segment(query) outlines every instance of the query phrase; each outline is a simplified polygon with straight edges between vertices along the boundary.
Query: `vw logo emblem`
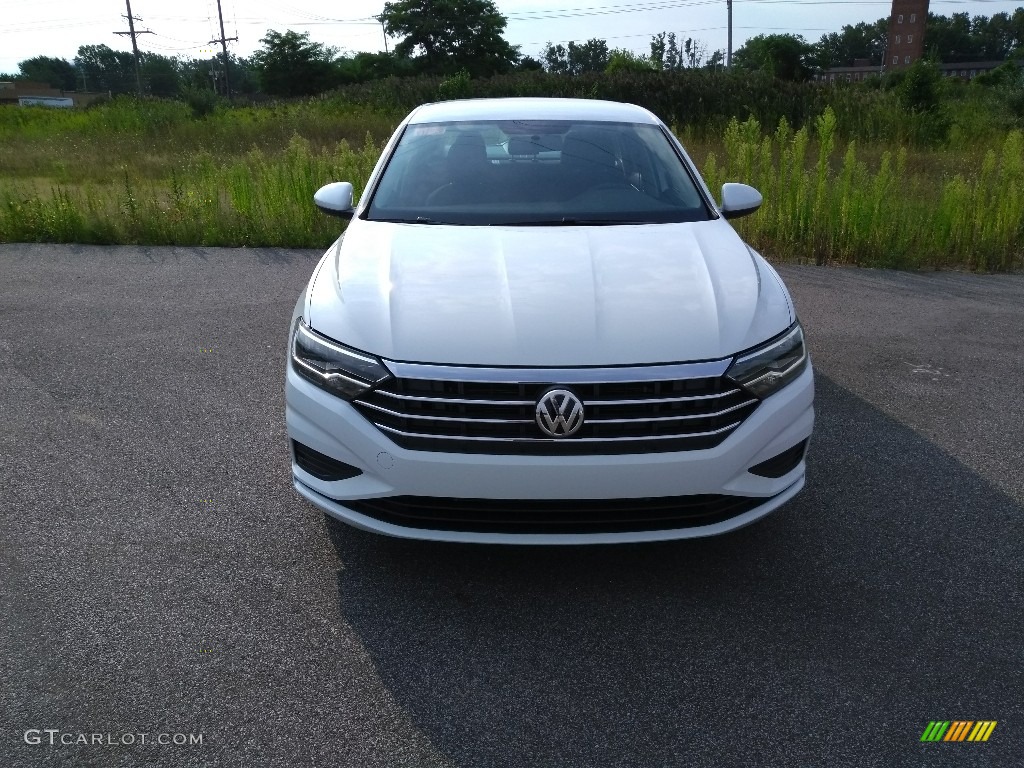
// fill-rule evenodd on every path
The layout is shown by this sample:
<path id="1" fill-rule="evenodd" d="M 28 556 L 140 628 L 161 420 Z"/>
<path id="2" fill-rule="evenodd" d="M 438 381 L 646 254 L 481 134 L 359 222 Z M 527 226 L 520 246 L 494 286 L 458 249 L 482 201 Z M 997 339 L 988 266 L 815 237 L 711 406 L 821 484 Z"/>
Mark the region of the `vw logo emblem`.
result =
<path id="1" fill-rule="evenodd" d="M 536 422 L 540 428 L 547 436 L 557 438 L 568 437 L 576 433 L 584 423 L 584 414 L 583 405 L 577 396 L 568 390 L 560 389 L 554 389 L 545 393 L 539 400 L 536 407 Z"/>

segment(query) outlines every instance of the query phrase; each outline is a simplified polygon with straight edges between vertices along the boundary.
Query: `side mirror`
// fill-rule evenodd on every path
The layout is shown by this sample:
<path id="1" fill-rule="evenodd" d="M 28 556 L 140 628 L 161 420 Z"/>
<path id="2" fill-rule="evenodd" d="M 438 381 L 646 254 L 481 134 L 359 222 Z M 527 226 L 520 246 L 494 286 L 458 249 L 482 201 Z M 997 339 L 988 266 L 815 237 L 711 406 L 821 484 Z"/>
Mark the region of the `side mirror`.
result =
<path id="1" fill-rule="evenodd" d="M 721 212 L 725 219 L 733 219 L 748 215 L 757 211 L 763 201 L 761 194 L 754 188 L 748 185 L 739 183 L 724 183 L 722 189 L 722 199 Z"/>
<path id="2" fill-rule="evenodd" d="M 353 187 L 351 183 L 345 182 L 334 182 L 321 187 L 314 195 L 314 202 L 319 209 L 327 214 L 350 220 L 354 212 L 353 203 Z"/>

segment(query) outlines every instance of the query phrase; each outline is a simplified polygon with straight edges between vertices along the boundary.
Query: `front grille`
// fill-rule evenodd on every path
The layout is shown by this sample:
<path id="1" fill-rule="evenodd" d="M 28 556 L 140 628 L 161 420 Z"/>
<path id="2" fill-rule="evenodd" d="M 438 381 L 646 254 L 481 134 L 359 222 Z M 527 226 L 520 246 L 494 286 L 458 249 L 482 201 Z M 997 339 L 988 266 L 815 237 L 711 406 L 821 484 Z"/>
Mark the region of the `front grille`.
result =
<path id="1" fill-rule="evenodd" d="M 561 385 L 557 382 L 506 382 L 395 378 L 356 400 L 353 405 L 398 445 L 414 450 L 493 454 L 554 455 L 628 454 L 709 449 L 718 445 L 752 413 L 760 401 L 723 376 L 701 378 L 625 381 Z M 575 435 L 565 438 L 546 437 L 535 421 L 537 399 L 555 385 L 573 391 L 584 404 L 585 422 Z"/>
<path id="2" fill-rule="evenodd" d="M 709 494 L 671 497 L 599 500 L 499 500 L 401 496 L 337 502 L 355 511 L 379 521 L 409 528 L 482 533 L 554 534 L 559 533 L 604 533 L 670 530 L 710 525 L 731 519 L 770 501 L 771 499 Z"/>

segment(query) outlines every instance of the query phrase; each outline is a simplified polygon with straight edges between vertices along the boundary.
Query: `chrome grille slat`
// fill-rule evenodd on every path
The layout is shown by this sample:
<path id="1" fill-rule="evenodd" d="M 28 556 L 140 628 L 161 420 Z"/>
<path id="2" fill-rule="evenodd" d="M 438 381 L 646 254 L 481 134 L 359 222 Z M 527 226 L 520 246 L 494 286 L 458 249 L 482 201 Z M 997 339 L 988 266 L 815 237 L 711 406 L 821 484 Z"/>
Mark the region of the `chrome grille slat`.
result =
<path id="1" fill-rule="evenodd" d="M 712 418 L 726 414 L 740 409 L 746 407 L 756 401 L 752 399 L 734 406 L 715 412 L 704 414 L 696 414 L 641 418 L 625 419 L 606 419 L 596 418 L 590 419 L 590 423 L 603 424 L 608 424 L 648 422 L 660 422 L 682 420 L 690 420 L 704 418 Z M 596 404 L 590 403 L 585 403 L 585 406 L 589 407 Z"/>
<path id="2" fill-rule="evenodd" d="M 434 402 L 460 404 L 476 404 L 522 406 L 534 406 L 535 402 L 531 400 L 490 400 L 428 397 L 404 395 L 378 390 L 379 394 L 387 397 L 409 401 Z M 714 394 L 668 398 L 597 400 L 588 401 L 589 406 L 607 405 L 611 406 L 673 403 L 717 399 L 734 395 L 735 391 Z"/>
<path id="3" fill-rule="evenodd" d="M 598 400 L 590 401 L 589 405 L 639 405 L 669 403 L 696 401 L 718 399 L 736 394 L 735 390 L 723 393 L 672 398 L 658 398 L 623 400 Z"/>
<path id="4" fill-rule="evenodd" d="M 409 401 L 435 402 L 461 404 L 513 405 L 530 406 L 535 404 L 531 401 L 525 400 L 505 401 L 473 399 L 443 398 L 421 397 L 397 394 L 381 390 L 377 390 L 379 394 L 389 397 Z"/>
<path id="5" fill-rule="evenodd" d="M 513 438 L 491 437 L 471 437 L 425 434 L 406 432 L 375 423 L 377 427 L 385 431 L 405 437 L 472 441 L 533 443 L 540 442 L 560 444 L 581 443 L 638 441 L 699 438 L 717 435 L 732 430 L 742 422 L 736 422 L 720 429 L 701 433 L 694 433 L 637 437 L 579 438 L 566 439 L 546 438 Z"/>
<path id="6" fill-rule="evenodd" d="M 395 417 L 431 421 L 461 422 L 469 424 L 525 424 L 534 423 L 534 419 L 494 419 L 473 417 L 465 418 L 405 413 L 397 412 L 369 402 L 362 402 L 363 406 Z M 673 415 L 635 418 L 602 418 L 598 417 L 589 419 L 590 424 L 624 424 L 650 422 L 661 422 L 687 420 L 718 417 L 748 406 L 755 400 L 751 399 L 732 407 L 709 413 Z M 604 403 L 587 402 L 583 405 L 590 408 Z M 533 406 L 533 402 L 526 402 L 528 406 Z"/>
<path id="7" fill-rule="evenodd" d="M 419 420 L 458 422 L 484 424 L 490 423 L 497 424 L 520 423 L 526 424 L 533 423 L 533 419 L 498 419 L 476 418 L 463 418 L 425 415 L 417 414 L 405 414 L 393 411 L 371 403 L 364 402 L 362 405 L 393 416 L 401 418 L 409 418 Z"/>
<path id="8" fill-rule="evenodd" d="M 413 450 L 487 454 L 550 455 L 618 454 L 702 450 L 715 447 L 729 436 L 758 406 L 759 400 L 722 375 L 705 375 L 699 378 L 659 379 L 649 368 L 616 369 L 608 380 L 595 382 L 595 370 L 544 370 L 543 377 L 533 378 L 536 372 L 507 368 L 504 381 L 497 369 L 465 375 L 453 368 L 437 367 L 437 378 L 424 377 L 429 366 L 416 365 L 416 376 L 389 379 L 351 403 L 360 413 L 398 445 Z M 563 387 L 570 389 L 583 403 L 586 418 L 577 432 L 568 438 L 553 438 L 543 433 L 535 421 L 537 401 L 546 391 Z M 705 371 L 705 365 L 694 368 L 683 365 L 673 368 L 673 372 Z M 519 375 L 531 376 L 527 381 L 516 379 Z"/>

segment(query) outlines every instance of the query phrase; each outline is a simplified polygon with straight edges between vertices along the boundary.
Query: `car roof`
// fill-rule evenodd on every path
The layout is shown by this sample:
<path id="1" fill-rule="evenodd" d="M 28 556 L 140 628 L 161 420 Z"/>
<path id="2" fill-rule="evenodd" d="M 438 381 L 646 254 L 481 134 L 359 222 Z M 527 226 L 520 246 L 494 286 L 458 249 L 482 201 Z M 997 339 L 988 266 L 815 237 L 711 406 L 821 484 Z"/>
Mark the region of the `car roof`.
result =
<path id="1" fill-rule="evenodd" d="M 646 109 L 635 105 L 609 101 L 578 99 L 546 98 L 501 98 L 497 99 L 477 99 L 448 101 L 428 104 L 418 107 L 409 117 L 409 124 L 455 121 L 491 120 L 581 120 L 659 124 L 658 118 Z"/>

